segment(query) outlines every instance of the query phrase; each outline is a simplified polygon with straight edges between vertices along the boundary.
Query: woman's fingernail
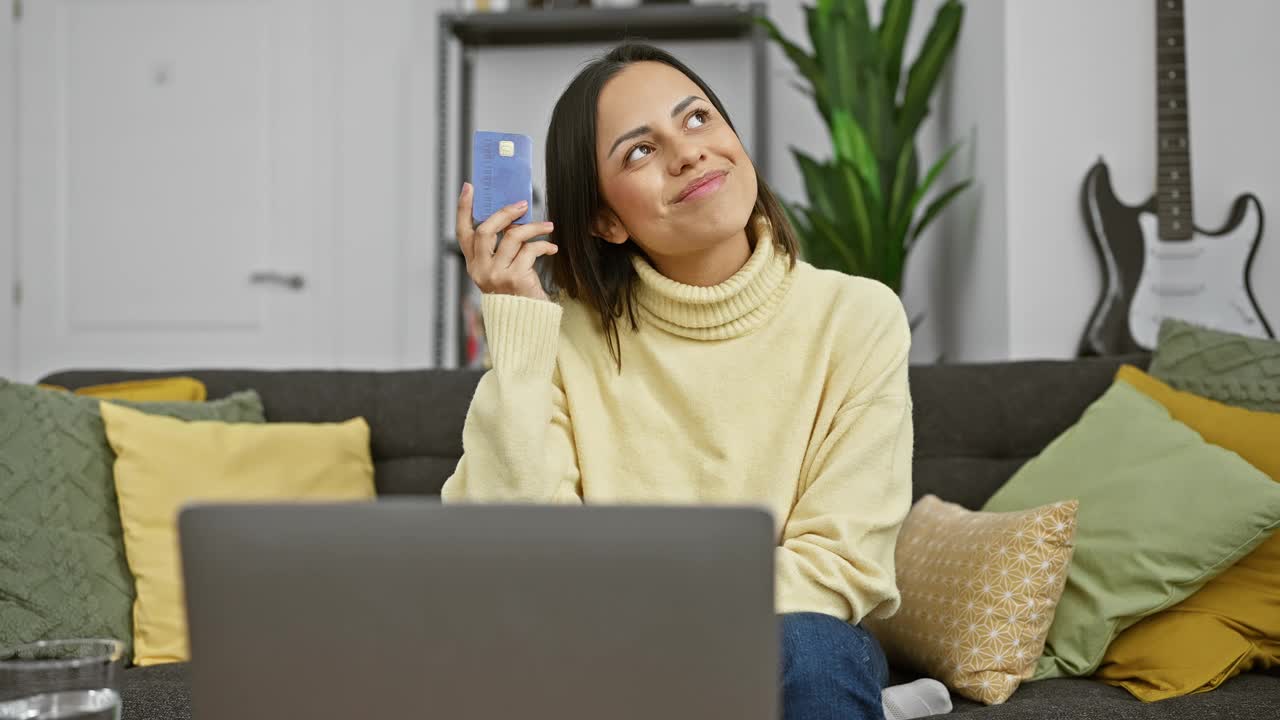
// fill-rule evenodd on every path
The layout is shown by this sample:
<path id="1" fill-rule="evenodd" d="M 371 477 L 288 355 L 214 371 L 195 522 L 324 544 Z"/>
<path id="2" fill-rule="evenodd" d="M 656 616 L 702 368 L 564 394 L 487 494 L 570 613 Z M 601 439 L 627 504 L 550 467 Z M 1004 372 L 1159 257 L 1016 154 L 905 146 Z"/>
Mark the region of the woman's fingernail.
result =
<path id="1" fill-rule="evenodd" d="M 464 196 L 467 194 L 470 189 L 470 183 L 464 182 L 460 193 Z"/>
<path id="2" fill-rule="evenodd" d="M 517 208 L 523 208 L 527 207 L 528 203 L 527 201 L 521 201 L 517 203 Z"/>

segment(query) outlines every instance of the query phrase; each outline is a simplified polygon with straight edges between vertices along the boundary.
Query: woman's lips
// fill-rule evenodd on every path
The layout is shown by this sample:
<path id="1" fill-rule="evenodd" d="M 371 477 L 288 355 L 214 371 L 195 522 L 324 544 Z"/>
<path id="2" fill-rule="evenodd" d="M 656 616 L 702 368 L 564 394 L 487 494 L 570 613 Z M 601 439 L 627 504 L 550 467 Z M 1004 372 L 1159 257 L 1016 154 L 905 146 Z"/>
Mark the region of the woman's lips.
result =
<path id="1" fill-rule="evenodd" d="M 723 172 L 698 186 L 682 198 L 679 202 L 683 203 L 701 198 L 709 195 L 715 192 L 724 184 L 727 174 Z"/>

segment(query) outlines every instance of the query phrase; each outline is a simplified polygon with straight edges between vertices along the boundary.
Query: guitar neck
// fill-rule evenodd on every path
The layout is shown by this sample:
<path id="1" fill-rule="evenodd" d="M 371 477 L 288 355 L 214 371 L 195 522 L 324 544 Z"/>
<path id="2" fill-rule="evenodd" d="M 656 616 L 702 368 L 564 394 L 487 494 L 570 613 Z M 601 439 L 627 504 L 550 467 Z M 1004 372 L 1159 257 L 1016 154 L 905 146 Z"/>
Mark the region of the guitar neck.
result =
<path id="1" fill-rule="evenodd" d="M 1157 208 L 1160 236 L 1167 240 L 1189 240 L 1193 233 L 1192 208 L 1192 193 L 1186 71 L 1184 8 L 1183 0 L 1156 0 L 1157 140 Z"/>

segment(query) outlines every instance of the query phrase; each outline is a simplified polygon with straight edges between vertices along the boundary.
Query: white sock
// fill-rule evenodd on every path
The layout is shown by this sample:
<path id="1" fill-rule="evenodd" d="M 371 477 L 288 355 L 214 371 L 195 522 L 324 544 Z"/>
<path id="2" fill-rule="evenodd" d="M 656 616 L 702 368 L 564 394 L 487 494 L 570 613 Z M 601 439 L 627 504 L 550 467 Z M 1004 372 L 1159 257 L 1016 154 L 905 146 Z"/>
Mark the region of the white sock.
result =
<path id="1" fill-rule="evenodd" d="M 882 701 L 886 720 L 908 720 L 938 714 L 949 713 L 952 709 L 949 691 L 941 682 L 928 678 L 922 678 L 907 684 L 890 686 L 882 690 Z"/>

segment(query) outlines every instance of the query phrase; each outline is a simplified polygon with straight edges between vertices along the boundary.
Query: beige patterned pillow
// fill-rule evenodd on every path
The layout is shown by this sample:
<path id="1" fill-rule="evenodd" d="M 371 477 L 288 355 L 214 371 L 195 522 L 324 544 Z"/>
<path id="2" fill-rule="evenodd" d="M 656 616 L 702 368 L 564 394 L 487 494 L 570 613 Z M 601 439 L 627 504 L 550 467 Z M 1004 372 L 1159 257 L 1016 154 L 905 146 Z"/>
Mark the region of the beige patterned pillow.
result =
<path id="1" fill-rule="evenodd" d="M 864 619 L 864 624 L 878 637 L 891 661 L 937 678 L 960 695 L 987 704 L 1003 703 L 1034 670 L 1064 587 L 1073 550 L 1078 501 L 1070 500 L 1025 511 L 998 513 L 972 511 L 929 494 L 914 504 L 901 530 L 894 555 L 902 603 L 899 612 L 889 620 Z"/>

